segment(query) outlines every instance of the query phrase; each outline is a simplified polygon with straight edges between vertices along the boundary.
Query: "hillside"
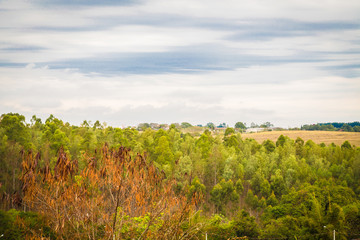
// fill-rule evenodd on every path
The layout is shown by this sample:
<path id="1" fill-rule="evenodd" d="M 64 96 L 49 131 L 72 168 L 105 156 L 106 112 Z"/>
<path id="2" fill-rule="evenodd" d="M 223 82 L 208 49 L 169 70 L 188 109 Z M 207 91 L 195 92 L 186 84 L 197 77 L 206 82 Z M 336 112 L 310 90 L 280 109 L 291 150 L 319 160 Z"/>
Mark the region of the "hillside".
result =
<path id="1" fill-rule="evenodd" d="M 168 128 L 155 130 L 150 128 L 140 131 L 135 128 L 118 128 L 85 121 L 79 126 L 70 125 L 52 115 L 44 122 L 35 116 L 31 120 L 31 124 L 27 124 L 23 115 L 10 113 L 1 115 L 0 122 L 0 202 L 0 235 L 4 233 L 4 239 L 15 239 L 8 236 L 18 235 L 20 239 L 56 239 L 204 239 L 207 232 L 209 239 L 259 239 L 319 239 L 330 239 L 334 228 L 338 239 L 354 239 L 360 237 L 360 153 L 359 149 L 350 145 L 346 140 L 359 146 L 360 134 L 343 132 L 277 131 L 254 134 L 241 134 L 232 128 L 211 130 L 199 127 L 187 127 L 186 132 L 172 124 Z M 298 136 L 304 140 L 294 141 Z M 327 146 L 315 143 L 326 142 Z M 269 138 L 275 141 L 262 141 Z M 289 137 L 278 137 L 282 134 Z"/>

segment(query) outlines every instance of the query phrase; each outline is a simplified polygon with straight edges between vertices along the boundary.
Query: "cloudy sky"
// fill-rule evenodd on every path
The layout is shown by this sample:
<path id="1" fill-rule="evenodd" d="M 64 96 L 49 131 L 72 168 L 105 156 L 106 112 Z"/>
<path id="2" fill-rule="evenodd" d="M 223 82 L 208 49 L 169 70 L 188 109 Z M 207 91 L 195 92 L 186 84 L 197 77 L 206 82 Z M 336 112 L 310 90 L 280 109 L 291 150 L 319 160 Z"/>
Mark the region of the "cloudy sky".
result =
<path id="1" fill-rule="evenodd" d="M 260 123 L 269 121 L 277 126 L 292 127 L 310 123 L 339 121 L 340 122 L 360 121 L 360 0 L 324 0 L 320 1 L 300 0 L 104 0 L 0 0 L 0 113 L 17 112 L 26 116 L 28 121 L 35 114 L 45 120 L 51 113 L 63 120 L 77 125 L 86 120 L 106 122 L 113 126 L 126 126 L 146 122 L 170 123 L 187 121 L 193 124 L 220 123 L 225 122 L 232 126 L 236 121 Z"/>

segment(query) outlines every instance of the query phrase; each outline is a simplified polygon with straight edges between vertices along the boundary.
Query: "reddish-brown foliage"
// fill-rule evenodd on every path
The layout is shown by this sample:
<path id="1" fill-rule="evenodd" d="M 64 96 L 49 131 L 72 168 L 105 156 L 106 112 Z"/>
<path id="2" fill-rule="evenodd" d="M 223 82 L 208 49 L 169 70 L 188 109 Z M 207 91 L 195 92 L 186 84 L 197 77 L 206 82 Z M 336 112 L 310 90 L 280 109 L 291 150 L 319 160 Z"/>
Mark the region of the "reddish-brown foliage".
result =
<path id="1" fill-rule="evenodd" d="M 102 156 L 99 160 L 95 157 L 85 156 L 88 165 L 81 171 L 78 170 L 77 162 L 70 160 L 64 151 L 60 148 L 59 157 L 53 170 L 46 164 L 41 170 L 38 166 L 40 155 L 33 156 L 32 152 L 23 155 L 23 173 L 21 178 L 23 185 L 24 201 L 29 208 L 46 216 L 50 225 L 62 238 L 119 239 L 173 239 L 190 238 L 196 234 L 196 228 L 187 221 L 193 212 L 195 201 L 199 201 L 198 196 L 189 197 L 184 193 L 176 195 L 173 190 L 175 182 L 173 177 L 168 178 L 151 163 L 139 154 L 133 157 L 129 149 L 121 147 L 117 150 L 110 150 L 106 144 L 102 150 Z"/>

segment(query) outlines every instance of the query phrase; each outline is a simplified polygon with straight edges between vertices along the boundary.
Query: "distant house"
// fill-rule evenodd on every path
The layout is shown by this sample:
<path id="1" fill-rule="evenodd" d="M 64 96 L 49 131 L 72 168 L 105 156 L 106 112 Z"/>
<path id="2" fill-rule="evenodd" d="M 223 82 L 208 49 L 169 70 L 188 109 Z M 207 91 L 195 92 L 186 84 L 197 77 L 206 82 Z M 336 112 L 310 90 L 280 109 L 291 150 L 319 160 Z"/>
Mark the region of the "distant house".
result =
<path id="1" fill-rule="evenodd" d="M 265 131 L 265 128 L 247 128 L 246 131 L 246 133 L 250 133 L 253 132 L 253 133 Z"/>
<path id="2" fill-rule="evenodd" d="M 169 125 L 167 124 L 166 124 L 150 123 L 149 125 L 151 129 L 155 130 L 164 129 L 162 130 L 167 130 L 169 129 Z"/>
<path id="3" fill-rule="evenodd" d="M 169 125 L 167 124 L 160 124 L 160 126 L 159 127 L 164 130 L 169 130 Z"/>
<path id="4" fill-rule="evenodd" d="M 227 126 L 225 123 L 221 123 L 223 124 L 218 124 L 220 125 L 216 126 L 214 130 L 224 130 L 228 127 Z"/>
<path id="5" fill-rule="evenodd" d="M 150 125 L 151 129 L 156 130 L 160 128 L 160 124 L 156 123 L 150 123 Z"/>

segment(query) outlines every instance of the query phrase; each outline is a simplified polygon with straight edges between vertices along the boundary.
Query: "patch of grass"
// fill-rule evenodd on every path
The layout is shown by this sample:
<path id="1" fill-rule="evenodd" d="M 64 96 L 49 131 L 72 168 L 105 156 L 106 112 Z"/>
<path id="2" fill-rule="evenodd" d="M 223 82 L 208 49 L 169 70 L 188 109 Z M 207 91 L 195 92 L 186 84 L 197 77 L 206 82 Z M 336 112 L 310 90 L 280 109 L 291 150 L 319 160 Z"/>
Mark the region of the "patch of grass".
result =
<path id="1" fill-rule="evenodd" d="M 55 239 L 55 236 L 51 229 L 46 225 L 45 221 L 38 213 L 30 212 L 25 212 L 13 209 L 6 211 L 0 210 L 0 233 L 1 239 L 7 239 L 11 240 L 24 239 Z"/>

